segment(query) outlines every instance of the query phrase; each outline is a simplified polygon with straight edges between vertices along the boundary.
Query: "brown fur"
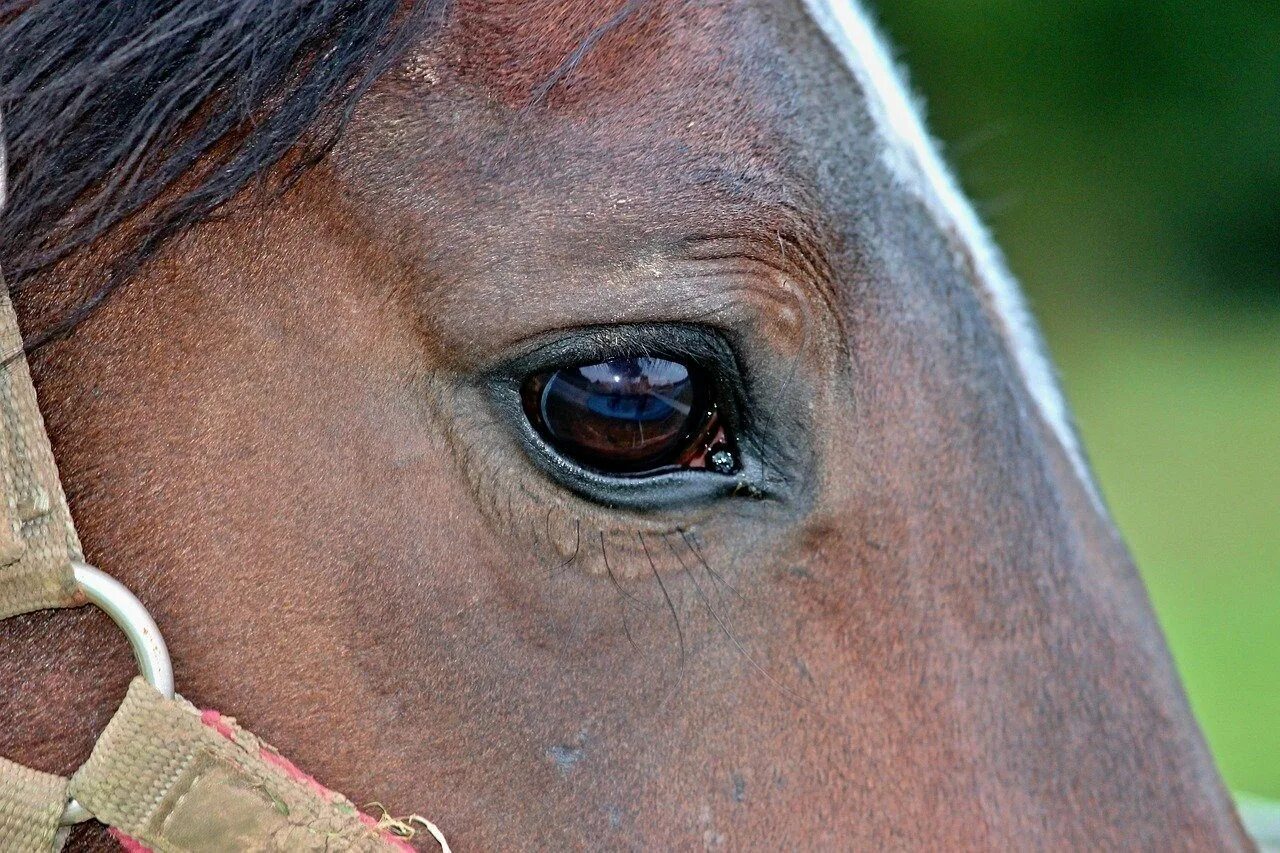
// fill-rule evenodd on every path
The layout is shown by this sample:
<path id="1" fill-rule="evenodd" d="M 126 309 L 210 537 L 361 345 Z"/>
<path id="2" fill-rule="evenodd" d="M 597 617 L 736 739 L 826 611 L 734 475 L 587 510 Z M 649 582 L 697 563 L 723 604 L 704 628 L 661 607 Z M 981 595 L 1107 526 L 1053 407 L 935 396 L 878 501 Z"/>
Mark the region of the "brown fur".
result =
<path id="1" fill-rule="evenodd" d="M 964 269 L 922 207 L 897 189 L 877 158 L 863 101 L 796 3 L 652 3 L 609 32 L 581 64 L 538 92 L 575 46 L 621 7 L 582 0 L 459 0 L 447 28 L 368 95 L 338 151 L 282 199 L 246 199 L 230 218 L 190 231 L 69 338 L 41 353 L 35 367 L 52 438 L 89 557 L 131 586 L 152 609 L 173 650 L 181 693 L 231 714 L 339 791 L 435 818 L 457 848 L 1245 849 L 1247 843 L 1188 709 L 1134 569 L 1109 520 L 1098 515 L 1033 406 Z M 766 420 L 797 440 L 778 469 L 795 480 L 794 501 L 725 501 L 693 510 L 643 515 L 606 509 L 570 494 L 535 470 L 491 412 L 480 386 L 484 371 L 529 338 L 572 326 L 657 321 L 709 323 L 733 338 Z M 128 653 L 99 613 L 34 615 L 6 625 L 2 754 L 64 772 L 82 759 L 131 675 Z"/>

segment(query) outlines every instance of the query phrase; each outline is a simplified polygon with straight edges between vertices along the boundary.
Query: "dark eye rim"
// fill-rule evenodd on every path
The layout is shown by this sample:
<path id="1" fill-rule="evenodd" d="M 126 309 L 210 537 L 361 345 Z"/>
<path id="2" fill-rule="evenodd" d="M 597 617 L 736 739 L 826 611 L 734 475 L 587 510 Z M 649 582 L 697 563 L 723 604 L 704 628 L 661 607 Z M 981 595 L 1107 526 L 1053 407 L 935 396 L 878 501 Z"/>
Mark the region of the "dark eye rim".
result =
<path id="1" fill-rule="evenodd" d="M 582 497 L 611 508 L 645 511 L 676 508 L 730 497 L 764 499 L 773 495 L 758 475 L 763 469 L 756 450 L 746 384 L 735 350 L 721 333 L 708 327 L 689 324 L 633 324 L 560 330 L 535 339 L 485 378 L 496 411 L 510 429 L 527 458 L 555 482 Z M 641 476 L 623 476 L 593 471 L 565 458 L 540 435 L 525 413 L 521 390 L 524 380 L 535 373 L 603 360 L 621 353 L 649 355 L 691 363 L 711 378 L 719 394 L 715 404 L 727 432 L 733 436 L 740 470 L 728 475 L 700 469 L 678 469 Z"/>

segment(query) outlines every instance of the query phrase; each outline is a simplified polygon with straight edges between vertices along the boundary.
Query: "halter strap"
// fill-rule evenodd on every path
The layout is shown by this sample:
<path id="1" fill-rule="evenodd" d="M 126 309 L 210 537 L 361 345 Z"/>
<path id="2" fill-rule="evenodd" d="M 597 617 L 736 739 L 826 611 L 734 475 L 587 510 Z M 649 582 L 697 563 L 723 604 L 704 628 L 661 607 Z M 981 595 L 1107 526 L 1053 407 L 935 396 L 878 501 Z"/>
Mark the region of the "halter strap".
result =
<path id="1" fill-rule="evenodd" d="M 402 820 L 364 815 L 348 798 L 328 790 L 229 718 L 212 711 L 199 711 L 173 692 L 172 672 L 158 630 L 138 600 L 110 577 L 85 565 L 36 398 L 12 305 L 0 278 L 0 480 L 0 619 L 39 610 L 96 603 L 127 632 L 145 677 L 134 678 L 124 702 L 95 745 L 89 760 L 69 779 L 40 772 L 0 757 L 0 850 L 36 853 L 61 850 L 73 823 L 95 817 L 106 825 L 128 853 L 214 853 L 218 851 L 412 851 L 406 840 L 419 824 L 448 853 L 448 844 L 435 826 L 420 816 Z"/>
<path id="2" fill-rule="evenodd" d="M 72 606 L 85 603 L 72 574 L 72 560 L 83 560 L 81 547 L 70 516 L 23 351 L 22 340 L 7 291 L 0 278 L 0 401 L 0 487 L 4 494 L 0 506 L 0 619 L 36 610 Z"/>

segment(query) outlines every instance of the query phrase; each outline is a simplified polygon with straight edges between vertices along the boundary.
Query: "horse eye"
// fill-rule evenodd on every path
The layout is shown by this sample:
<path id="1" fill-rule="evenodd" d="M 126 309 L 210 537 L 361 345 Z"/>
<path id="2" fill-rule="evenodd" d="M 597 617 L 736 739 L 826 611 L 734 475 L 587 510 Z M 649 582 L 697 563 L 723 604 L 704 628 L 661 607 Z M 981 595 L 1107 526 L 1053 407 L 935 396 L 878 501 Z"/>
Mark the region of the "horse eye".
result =
<path id="1" fill-rule="evenodd" d="M 707 469 L 726 475 L 738 469 L 736 459 L 719 414 L 713 382 L 698 368 L 678 361 L 648 356 L 619 356 L 600 362 L 550 370 L 529 377 L 522 386 L 522 399 L 526 416 L 546 442 L 562 456 L 583 467 L 611 475 L 638 476 L 678 469 Z"/>

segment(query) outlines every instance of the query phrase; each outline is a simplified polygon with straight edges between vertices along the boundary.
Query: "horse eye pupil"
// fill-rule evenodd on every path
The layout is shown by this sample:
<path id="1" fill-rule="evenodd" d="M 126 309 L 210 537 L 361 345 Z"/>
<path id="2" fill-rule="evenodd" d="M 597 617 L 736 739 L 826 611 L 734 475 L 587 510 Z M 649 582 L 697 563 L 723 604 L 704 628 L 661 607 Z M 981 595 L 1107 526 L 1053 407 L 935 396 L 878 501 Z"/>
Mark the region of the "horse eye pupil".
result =
<path id="1" fill-rule="evenodd" d="M 530 377 L 522 391 L 526 414 L 545 439 L 560 453 L 575 462 L 607 473 L 639 474 L 682 463 L 703 432 L 712 411 L 709 384 L 699 372 L 680 362 L 651 356 L 622 356 L 595 363 L 557 369 Z"/>

